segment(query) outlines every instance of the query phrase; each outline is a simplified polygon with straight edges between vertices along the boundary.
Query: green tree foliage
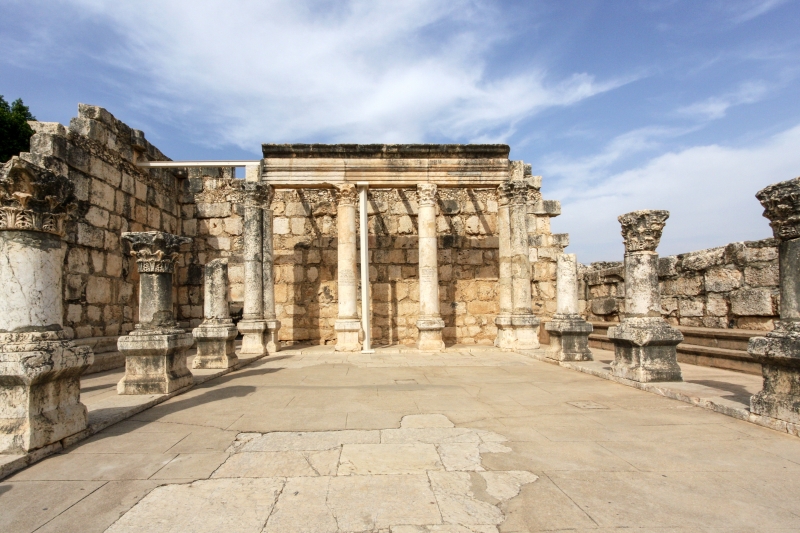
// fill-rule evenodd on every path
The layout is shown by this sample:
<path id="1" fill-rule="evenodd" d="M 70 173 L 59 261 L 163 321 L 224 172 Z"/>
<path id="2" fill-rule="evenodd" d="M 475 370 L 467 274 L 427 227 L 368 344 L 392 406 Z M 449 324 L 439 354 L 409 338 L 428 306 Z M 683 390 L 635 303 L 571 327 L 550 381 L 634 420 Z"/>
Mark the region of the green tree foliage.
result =
<path id="1" fill-rule="evenodd" d="M 12 156 L 17 155 L 21 152 L 29 150 L 30 143 L 30 139 L 34 132 L 31 127 L 26 122 L 30 120 L 35 120 L 28 107 L 24 105 L 23 100 L 17 99 L 10 106 L 0 94 L 0 164 L 8 161 Z"/>

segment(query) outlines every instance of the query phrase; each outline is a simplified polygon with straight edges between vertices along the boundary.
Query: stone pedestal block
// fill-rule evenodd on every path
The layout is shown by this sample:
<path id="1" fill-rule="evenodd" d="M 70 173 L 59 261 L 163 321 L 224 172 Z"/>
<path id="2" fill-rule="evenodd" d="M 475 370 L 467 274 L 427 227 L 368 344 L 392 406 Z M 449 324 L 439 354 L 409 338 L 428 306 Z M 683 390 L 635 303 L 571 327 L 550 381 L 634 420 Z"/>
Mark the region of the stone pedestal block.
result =
<path id="1" fill-rule="evenodd" d="M 495 318 L 495 323 L 498 329 L 497 337 L 495 341 L 495 346 L 504 350 L 514 350 L 516 343 L 516 339 L 512 323 L 511 314 L 501 315 Z"/>
<path id="2" fill-rule="evenodd" d="M 440 351 L 444 349 L 445 345 L 442 338 L 442 330 L 444 327 L 444 322 L 442 318 L 438 317 L 431 317 L 429 318 L 419 318 L 416 323 L 419 333 L 417 348 L 421 351 Z"/>
<path id="3" fill-rule="evenodd" d="M 131 254 L 136 257 L 137 267 L 140 274 L 139 307 L 139 322 L 131 333 L 118 339 L 118 350 L 126 355 L 126 374 L 118 384 L 118 394 L 166 394 L 193 385 L 192 375 L 186 365 L 186 351 L 194 344 L 192 335 L 177 327 L 173 312 L 172 291 L 172 278 L 175 260 L 181 245 L 189 243 L 191 239 L 162 232 L 142 232 L 138 233 L 122 233 L 122 239 L 131 243 Z"/>
<path id="4" fill-rule="evenodd" d="M 192 368 L 207 368 L 212 369 L 229 368 L 235 365 L 238 361 L 234 348 L 235 339 L 238 333 L 237 329 L 232 322 L 215 324 L 205 322 L 191 331 L 197 346 L 197 352 L 192 362 Z"/>
<path id="5" fill-rule="evenodd" d="M 562 315 L 556 314 L 551 321 L 545 324 L 545 328 L 549 333 L 551 358 L 561 361 L 589 361 L 594 360 L 588 345 L 588 336 L 593 332 L 593 326 L 584 320 L 578 315 Z"/>
<path id="6" fill-rule="evenodd" d="M 240 351 L 241 354 L 256 355 L 262 355 L 266 353 L 265 334 L 267 328 L 265 320 L 249 320 L 243 319 L 237 323 L 238 330 L 243 336 Z"/>
<path id="7" fill-rule="evenodd" d="M 0 333 L 0 453 L 11 454 L 20 454 L 51 444 L 85 429 L 87 424 L 87 409 L 80 401 L 80 375 L 92 364 L 93 356 L 90 347 L 76 346 L 72 341 L 64 340 L 62 332 Z"/>
<path id="8" fill-rule="evenodd" d="M 335 347 L 335 351 L 355 352 L 361 350 L 360 334 L 361 330 L 361 322 L 357 319 L 340 319 L 335 322 L 334 328 L 336 332 L 337 339 Z"/>
<path id="9" fill-rule="evenodd" d="M 150 330 L 146 329 L 136 330 L 118 339 L 118 350 L 126 355 L 126 373 L 117 386 L 118 394 L 167 394 L 193 385 L 193 377 L 186 363 L 186 352 L 195 343 L 191 334 L 177 328 L 173 330 Z"/>
<path id="10" fill-rule="evenodd" d="M 238 360 L 234 350 L 234 341 L 237 334 L 237 330 L 230 317 L 228 295 L 228 260 L 223 258 L 210 261 L 205 267 L 204 284 L 204 321 L 191 332 L 197 343 L 197 353 L 193 361 L 193 368 L 228 368 L 234 366 Z"/>
<path id="11" fill-rule="evenodd" d="M 534 314 L 528 315 L 511 315 L 511 321 L 515 338 L 515 348 L 532 350 L 540 347 L 538 335 L 540 321 Z"/>
<path id="12" fill-rule="evenodd" d="M 560 254 L 557 260 L 557 310 L 551 321 L 545 324 L 545 329 L 550 333 L 550 353 L 552 358 L 561 361 L 584 361 L 593 360 L 588 344 L 588 336 L 593 330 L 592 325 L 583 320 L 578 313 L 578 293 L 577 260 L 575 254 Z"/>
<path id="13" fill-rule="evenodd" d="M 279 333 L 281 326 L 281 322 L 276 319 L 268 319 L 266 322 L 265 347 L 267 353 L 272 354 L 280 351 Z"/>
<path id="14" fill-rule="evenodd" d="M 676 347 L 683 339 L 683 335 L 660 318 L 630 318 L 625 320 L 618 326 L 609 328 L 608 337 L 613 341 L 615 348 L 615 361 L 611 364 L 613 375 L 639 382 L 682 381 L 681 370 L 677 362 Z"/>
<path id="15" fill-rule="evenodd" d="M 763 390 L 751 397 L 751 412 L 800 425 L 800 177 L 795 179 L 771 185 L 758 192 L 756 196 L 765 208 L 764 215 L 769 221 L 775 238 L 780 240 L 779 252 L 780 302 L 779 310 L 780 318 L 774 330 L 763 337 L 750 338 L 748 353 L 762 365 Z"/>
<path id="16" fill-rule="evenodd" d="M 80 400 L 80 375 L 93 363 L 93 355 L 89 347 L 78 347 L 64 337 L 62 329 L 62 272 L 66 246 L 62 241 L 65 220 L 74 207 L 73 184 L 68 180 L 13 156 L 0 170 L 0 320 L 0 454 L 21 454 L 51 444 L 85 429 L 87 424 L 87 410 Z"/>
<path id="17" fill-rule="evenodd" d="M 657 270 L 658 266 L 658 256 L 656 252 L 665 223 L 670 214 L 666 211 L 654 210 L 633 211 L 619 217 L 626 251 L 624 260 L 625 278 L 625 305 L 626 313 L 619 326 L 609 328 L 608 336 L 615 345 L 615 360 L 612 364 L 612 373 L 619 377 L 641 382 L 666 381 L 682 381 L 681 371 L 677 361 L 676 347 L 683 339 L 683 335 L 661 318 L 660 299 Z"/>

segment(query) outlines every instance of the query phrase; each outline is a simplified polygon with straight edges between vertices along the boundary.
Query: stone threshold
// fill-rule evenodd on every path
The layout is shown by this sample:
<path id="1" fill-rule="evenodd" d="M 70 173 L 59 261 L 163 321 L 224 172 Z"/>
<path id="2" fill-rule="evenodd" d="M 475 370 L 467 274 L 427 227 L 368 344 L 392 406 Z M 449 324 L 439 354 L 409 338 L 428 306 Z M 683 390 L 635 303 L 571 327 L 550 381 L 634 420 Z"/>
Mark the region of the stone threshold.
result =
<path id="1" fill-rule="evenodd" d="M 192 385 L 168 394 L 136 395 L 114 395 L 100 400 L 87 405 L 88 415 L 88 425 L 86 429 L 47 446 L 19 455 L 0 455 L 0 480 L 18 471 L 51 455 L 59 452 L 97 433 L 110 426 L 140 413 L 173 397 L 184 393 L 201 384 L 245 367 L 267 355 L 262 355 L 253 357 L 240 357 L 236 365 L 227 369 L 191 369 L 194 379 Z"/>
<path id="2" fill-rule="evenodd" d="M 660 382 L 642 383 L 615 376 L 611 372 L 610 361 L 575 361 L 563 362 L 550 358 L 547 349 L 537 350 L 517 350 L 517 352 L 538 360 L 612 381 L 648 392 L 683 402 L 784 433 L 800 437 L 800 425 L 787 422 L 770 417 L 751 413 L 748 404 L 713 394 L 714 390 L 725 392 L 724 390 L 689 382 Z M 685 380 L 687 367 L 693 365 L 681 364 Z M 596 358 L 599 350 L 591 349 Z M 726 370 L 732 374 L 739 374 L 734 371 Z M 610 357 L 613 361 L 613 352 Z"/>

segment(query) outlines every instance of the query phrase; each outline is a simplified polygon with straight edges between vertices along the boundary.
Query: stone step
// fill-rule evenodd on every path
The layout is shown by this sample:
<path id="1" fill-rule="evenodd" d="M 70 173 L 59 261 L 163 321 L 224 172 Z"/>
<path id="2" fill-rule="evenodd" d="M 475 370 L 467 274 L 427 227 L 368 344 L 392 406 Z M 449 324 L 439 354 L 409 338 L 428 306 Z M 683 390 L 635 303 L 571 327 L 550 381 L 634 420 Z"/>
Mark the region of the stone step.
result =
<path id="1" fill-rule="evenodd" d="M 676 328 L 684 334 L 684 341 L 677 346 L 677 357 L 679 362 L 684 363 L 731 370 L 757 375 L 761 375 L 761 365 L 753 360 L 747 352 L 747 345 L 750 337 L 762 335 L 766 332 L 747 330 L 677 326 Z M 608 322 L 592 322 L 595 331 L 589 336 L 589 344 L 591 348 L 613 350 L 613 344 L 607 337 L 608 328 L 616 324 Z"/>

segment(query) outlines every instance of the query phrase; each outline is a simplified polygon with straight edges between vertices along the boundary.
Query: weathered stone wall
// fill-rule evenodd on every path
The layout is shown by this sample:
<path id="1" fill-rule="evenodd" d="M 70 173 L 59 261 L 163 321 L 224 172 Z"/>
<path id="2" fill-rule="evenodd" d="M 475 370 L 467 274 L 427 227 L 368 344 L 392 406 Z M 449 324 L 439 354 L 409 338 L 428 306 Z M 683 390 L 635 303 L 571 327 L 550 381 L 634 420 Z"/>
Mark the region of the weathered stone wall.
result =
<path id="1" fill-rule="evenodd" d="M 662 316 L 672 324 L 685 326 L 758 330 L 772 330 L 778 317 L 779 279 L 777 243 L 773 238 L 759 241 L 733 243 L 726 246 L 661 258 L 659 264 Z M 610 263 L 604 262 L 581 267 L 583 306 L 587 320 L 617 322 L 624 311 L 624 276 L 621 262 Z"/>
<path id="2" fill-rule="evenodd" d="M 276 315 L 281 322 L 280 340 L 285 343 L 335 343 L 334 323 L 337 317 L 337 225 L 336 192 L 331 189 L 277 189 L 271 206 L 273 210 Z M 437 218 L 441 312 L 446 326 L 443 334 L 447 342 L 491 344 L 496 336 L 498 254 L 496 191 L 492 189 L 438 189 Z M 377 343 L 415 344 L 417 337 L 416 321 L 419 312 L 417 207 L 416 190 L 412 189 L 374 189 L 369 192 L 370 277 L 373 305 L 373 337 Z M 202 264 L 217 257 L 229 257 L 231 306 L 235 314 L 243 303 L 242 216 L 242 181 L 231 177 L 229 170 L 192 169 L 184 185 L 181 210 L 183 235 L 195 237 L 191 252 L 185 253 L 178 264 L 178 292 L 179 316 L 186 325 L 196 326 L 202 319 Z M 529 221 L 535 312 L 547 317 L 555 311 L 555 259 L 568 242 L 567 235 L 550 235 L 549 218 L 560 213 L 558 202 L 543 201 L 535 194 L 529 207 Z"/>
<path id="3" fill-rule="evenodd" d="M 64 323 L 66 332 L 100 350 L 99 346 L 113 347 L 116 342 L 99 342 L 97 338 L 115 337 L 131 330 L 138 314 L 138 273 L 120 240 L 121 232 L 158 230 L 174 233 L 179 232 L 178 179 L 173 173 L 163 170 L 144 171 L 133 164 L 136 159 L 163 160 L 168 159 L 147 141 L 141 131 L 131 129 L 102 108 L 80 104 L 78 116 L 72 119 L 68 128 L 58 123 L 31 122 L 36 133 L 31 139 L 30 152 L 21 154 L 21 158 L 65 176 L 74 183 L 78 206 L 75 215 L 67 227 L 68 250 L 65 258 L 64 279 Z"/>

